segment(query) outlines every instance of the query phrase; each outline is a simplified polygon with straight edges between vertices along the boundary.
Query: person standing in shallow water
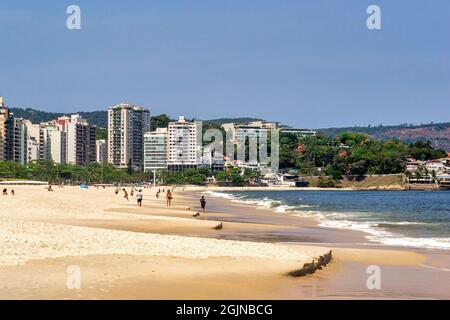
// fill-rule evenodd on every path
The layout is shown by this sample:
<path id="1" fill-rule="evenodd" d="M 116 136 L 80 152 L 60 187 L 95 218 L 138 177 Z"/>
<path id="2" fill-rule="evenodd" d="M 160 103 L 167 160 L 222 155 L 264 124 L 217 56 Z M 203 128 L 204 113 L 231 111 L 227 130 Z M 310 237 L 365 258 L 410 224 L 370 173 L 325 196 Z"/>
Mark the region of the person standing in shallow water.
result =
<path id="1" fill-rule="evenodd" d="M 201 207 L 203 212 L 205 212 L 206 202 L 206 200 L 204 196 L 202 196 L 200 200 Z"/>
<path id="2" fill-rule="evenodd" d="M 171 206 L 171 202 L 173 198 L 172 192 L 169 190 L 167 190 L 166 197 L 167 202 L 166 204 L 167 206 Z"/>

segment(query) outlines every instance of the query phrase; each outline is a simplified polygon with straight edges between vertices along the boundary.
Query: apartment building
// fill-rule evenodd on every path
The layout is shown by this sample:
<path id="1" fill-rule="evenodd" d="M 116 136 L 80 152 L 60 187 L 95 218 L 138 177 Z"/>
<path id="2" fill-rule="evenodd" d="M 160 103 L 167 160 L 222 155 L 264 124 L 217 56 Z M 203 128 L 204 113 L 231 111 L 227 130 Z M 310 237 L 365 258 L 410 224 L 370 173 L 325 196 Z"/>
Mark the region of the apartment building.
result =
<path id="1" fill-rule="evenodd" d="M 108 151 L 107 144 L 106 140 L 102 139 L 96 141 L 96 162 L 102 164 L 104 164 L 108 162 Z"/>
<path id="2" fill-rule="evenodd" d="M 8 134 L 9 154 L 7 157 L 7 161 L 16 162 L 22 164 L 27 164 L 28 154 L 27 148 L 28 146 L 28 137 L 27 128 L 24 119 L 20 119 L 11 117 L 10 121 L 10 125 Z"/>
<path id="3" fill-rule="evenodd" d="M 142 168 L 144 159 L 144 134 L 150 130 L 150 111 L 139 106 L 124 103 L 108 108 L 108 162 L 119 168 L 126 168 L 130 162 L 134 169 L 138 169 Z"/>
<path id="4" fill-rule="evenodd" d="M 314 136 L 318 135 L 316 134 L 318 133 L 314 130 L 308 129 L 299 129 L 293 128 L 283 127 L 279 129 L 281 133 L 288 133 L 297 135 L 301 137 Z"/>
<path id="5" fill-rule="evenodd" d="M 186 121 L 185 116 L 180 116 L 178 121 L 170 122 L 168 126 L 168 169 L 172 171 L 180 171 L 189 168 L 197 168 L 199 158 L 197 154 L 197 123 Z"/>
<path id="6" fill-rule="evenodd" d="M 57 124 L 61 129 L 61 131 L 66 132 L 67 146 L 67 163 L 72 164 L 84 165 L 97 161 L 96 150 L 96 126 L 90 124 L 78 114 L 72 115 L 68 121 L 66 118 L 60 118 L 57 120 Z"/>
<path id="7" fill-rule="evenodd" d="M 67 133 L 63 131 L 59 130 L 58 126 L 47 123 L 48 124 L 42 124 L 40 131 L 39 144 L 39 159 L 44 160 L 51 160 L 57 163 L 67 163 Z"/>
<path id="8" fill-rule="evenodd" d="M 199 160 L 198 165 L 199 168 L 204 168 L 209 169 L 213 171 L 223 171 L 224 169 L 224 155 L 208 147 L 204 147 L 203 149 L 203 153 Z"/>
<path id="9" fill-rule="evenodd" d="M 144 135 L 144 171 L 164 170 L 168 168 L 168 163 L 167 159 L 168 153 L 167 147 L 168 143 L 168 128 L 157 128 L 156 131 L 148 132 Z"/>
<path id="10" fill-rule="evenodd" d="M 24 120 L 24 125 L 26 126 L 27 134 L 27 162 L 39 160 L 39 154 L 40 146 L 39 142 L 40 132 L 41 129 L 39 124 L 35 124 L 31 123 L 32 122 L 28 120 Z"/>
<path id="11" fill-rule="evenodd" d="M 15 118 L 13 114 L 4 104 L 4 99 L 0 96 L 0 161 L 9 161 L 24 164 L 27 162 L 27 130 L 24 119 Z"/>
<path id="12" fill-rule="evenodd" d="M 6 161 L 7 159 L 7 148 L 8 148 L 7 144 L 8 126 L 10 119 L 10 114 L 9 109 L 5 107 L 3 97 L 0 97 L 0 161 Z"/>

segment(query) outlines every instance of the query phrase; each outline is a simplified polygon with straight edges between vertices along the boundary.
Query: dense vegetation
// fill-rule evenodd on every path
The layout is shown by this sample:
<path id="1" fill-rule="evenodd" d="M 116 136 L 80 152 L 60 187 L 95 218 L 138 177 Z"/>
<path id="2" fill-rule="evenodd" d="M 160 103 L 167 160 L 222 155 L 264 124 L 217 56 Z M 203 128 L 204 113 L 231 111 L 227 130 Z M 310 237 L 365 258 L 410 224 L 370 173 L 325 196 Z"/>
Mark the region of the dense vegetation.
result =
<path id="1" fill-rule="evenodd" d="M 153 182 L 153 172 L 136 172 L 126 169 L 118 169 L 109 164 L 101 165 L 103 164 L 94 163 L 84 166 L 64 164 L 57 164 L 51 161 L 45 160 L 41 160 L 23 165 L 13 162 L 0 162 L 0 179 L 17 179 L 47 181 L 54 184 L 67 183 L 123 183 L 146 182 Z M 159 171 L 156 176 L 157 181 L 172 185 L 183 184 L 203 185 L 210 177 L 215 176 L 217 181 L 234 185 L 243 185 L 245 181 L 254 181 L 259 177 L 259 173 L 252 171 L 246 169 L 242 175 L 238 168 L 231 168 L 221 172 L 213 172 L 208 169 L 187 169 L 181 172 Z"/>
<path id="2" fill-rule="evenodd" d="M 165 114 L 160 114 L 162 115 L 159 115 L 151 117 L 150 126 L 151 127 L 150 130 L 155 132 L 156 128 L 165 128 L 168 126 L 169 122 L 173 121 L 169 116 Z"/>
<path id="3" fill-rule="evenodd" d="M 280 167 L 284 169 L 295 168 L 305 175 L 329 175 L 336 179 L 346 176 L 354 176 L 361 177 L 367 174 L 391 174 L 404 172 L 407 157 L 413 157 L 419 160 L 430 160 L 445 157 L 447 153 L 443 150 L 434 149 L 429 142 L 416 142 L 408 145 L 397 140 L 382 141 L 373 139 L 364 134 L 350 133 L 344 133 L 334 137 L 321 135 L 314 137 L 301 137 L 291 134 L 283 134 L 280 139 Z"/>
<path id="4" fill-rule="evenodd" d="M 433 149 L 429 143 L 419 142 L 409 145 L 396 141 L 377 141 L 363 134 L 345 133 L 335 138 L 323 136 L 301 138 L 291 134 L 285 134 L 281 137 L 280 160 L 280 168 L 285 171 L 294 169 L 305 175 L 320 175 L 319 185 L 325 187 L 334 186 L 336 181 L 345 176 L 361 178 L 368 174 L 392 174 L 404 172 L 407 157 L 411 156 L 421 160 L 429 160 L 443 157 L 447 154 L 442 150 Z M 144 181 L 152 181 L 152 173 L 134 172 L 129 169 L 118 169 L 109 164 L 103 164 L 92 163 L 86 166 L 63 164 L 56 164 L 51 161 L 40 160 L 23 165 L 12 162 L 0 162 L 0 179 L 24 179 L 48 181 L 52 183 L 69 182 L 106 183 Z M 204 184 L 208 177 L 215 176 L 216 181 L 232 185 L 242 185 L 247 182 L 255 182 L 260 177 L 258 172 L 246 170 L 242 173 L 239 168 L 229 168 L 224 171 L 214 173 L 207 169 L 188 169 L 182 172 L 172 172 L 164 171 L 158 172 L 157 180 L 172 184 Z"/>
<path id="5" fill-rule="evenodd" d="M 96 131 L 96 140 L 107 140 L 108 138 L 108 133 L 106 128 L 97 128 Z"/>
<path id="6" fill-rule="evenodd" d="M 441 148 L 450 152 L 450 122 L 445 123 L 435 123 L 416 125 L 408 124 L 404 124 L 396 126 L 382 126 L 384 125 L 362 127 L 354 126 L 356 127 L 336 128 L 322 129 L 318 130 L 321 134 L 335 136 L 346 132 L 359 133 L 363 133 L 367 134 L 373 138 L 380 140 L 388 140 L 397 139 L 407 143 L 411 143 L 419 141 L 424 142 L 430 141 L 432 146 L 436 148 Z"/>
<path id="7" fill-rule="evenodd" d="M 29 120 L 33 123 L 37 123 L 50 121 L 62 115 L 61 113 L 57 113 L 49 112 L 42 111 L 28 108 L 27 109 L 15 108 L 14 107 L 9 109 L 13 113 L 15 117 L 19 118 L 23 118 Z"/>
<path id="8" fill-rule="evenodd" d="M 41 160 L 23 165 L 13 162 L 0 162 L 0 178 L 5 179 L 26 179 L 42 181 L 47 181 L 51 183 L 60 183 L 64 182 L 68 183 L 72 182 L 103 183 L 127 182 L 140 181 L 149 181 L 150 177 L 150 173 L 143 173 L 135 172 L 130 175 L 126 169 L 118 169 L 109 164 L 103 165 L 96 163 L 92 163 L 86 166 L 63 164 L 57 164 L 51 161 L 45 160 Z"/>
<path id="9" fill-rule="evenodd" d="M 296 171 L 303 175 L 321 175 L 320 186 L 330 186 L 343 177 L 354 178 L 361 178 L 368 174 L 395 174 L 404 172 L 407 158 L 411 157 L 421 160 L 428 160 L 446 157 L 445 151 L 433 148 L 429 142 L 417 142 L 408 145 L 396 140 L 383 141 L 375 140 L 364 134 L 346 133 L 333 137 L 328 136 L 302 137 L 292 134 L 282 134 L 280 140 L 280 170 L 285 171 Z M 10 162 L 0 162 L 0 179 L 21 179 L 44 180 L 54 182 L 100 182 L 109 183 L 116 182 L 149 181 L 153 178 L 151 173 L 134 172 L 130 169 L 117 169 L 108 164 L 104 165 L 93 163 L 86 166 L 63 164 L 56 164 L 51 161 L 45 161 L 41 160 L 24 165 Z M 205 183 L 208 177 L 215 176 L 217 181 L 234 185 L 241 185 L 247 182 L 256 181 L 259 177 L 258 173 L 248 170 L 242 173 L 239 168 L 230 168 L 222 172 L 213 173 L 206 169 L 188 169 L 182 172 L 170 172 L 164 171 L 158 173 L 158 180 L 171 184 L 200 184 Z"/>

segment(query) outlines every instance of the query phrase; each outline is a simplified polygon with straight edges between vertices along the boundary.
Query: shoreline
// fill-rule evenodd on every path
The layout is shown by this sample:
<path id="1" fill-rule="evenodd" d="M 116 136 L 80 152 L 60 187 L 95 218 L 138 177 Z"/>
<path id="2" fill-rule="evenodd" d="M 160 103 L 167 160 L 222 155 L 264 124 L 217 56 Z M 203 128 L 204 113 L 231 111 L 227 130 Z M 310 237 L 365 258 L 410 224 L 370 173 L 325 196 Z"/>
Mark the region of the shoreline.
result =
<path id="1" fill-rule="evenodd" d="M 329 293 L 319 298 L 349 298 L 346 294 L 358 287 L 358 298 L 405 299 L 423 298 L 428 299 L 448 299 L 450 295 L 447 288 L 450 284 L 450 257 L 448 249 L 434 248 L 426 248 L 381 244 L 383 243 L 368 241 L 366 232 L 356 230 L 327 228 L 321 227 L 317 221 L 311 218 L 295 217 L 301 229 L 298 230 L 297 241 L 287 243 L 294 246 L 299 245 L 325 245 L 331 247 L 335 256 L 334 264 L 320 272 L 315 280 L 313 276 L 307 280 L 321 286 L 321 290 Z M 354 283 L 346 286 L 346 282 L 357 273 L 363 283 L 367 277 L 366 269 L 369 264 L 375 264 L 381 267 L 390 285 L 388 288 L 392 291 L 387 296 L 385 290 L 378 292 L 370 291 L 359 283 Z M 268 212 L 272 215 L 281 216 L 285 219 L 290 219 L 290 216 L 276 211 L 272 208 L 256 208 L 252 205 L 240 202 L 232 202 L 224 198 L 214 197 L 212 201 L 218 201 L 220 206 L 236 206 L 246 208 L 242 211 L 258 211 L 260 216 L 263 212 Z M 348 292 L 341 297 L 336 296 L 334 290 Z M 340 269 L 339 274 L 335 274 L 330 270 Z M 397 290 L 404 290 L 402 294 L 393 294 Z M 300 241 L 306 235 L 307 241 Z M 442 281 L 436 282 L 437 277 Z M 284 243 L 285 239 L 278 239 Z M 424 294 L 420 295 L 421 289 Z M 313 298 L 318 298 L 317 294 Z"/>
<path id="2" fill-rule="evenodd" d="M 156 200 L 153 189 L 145 189 L 143 208 L 138 208 L 134 201 L 126 202 L 121 195 L 115 196 L 112 188 L 82 190 L 76 187 L 56 188 L 52 194 L 39 187 L 16 187 L 16 198 L 0 198 L 3 207 L 11 211 L 2 214 L 0 222 L 20 231 L 14 243 L 6 243 L 16 250 L 10 256 L 21 254 L 19 249 L 28 246 L 27 242 L 37 241 L 40 246 L 33 248 L 43 256 L 19 265 L 0 266 L 0 297 L 6 299 L 203 299 L 305 299 L 416 298 L 418 281 L 420 285 L 422 297 L 437 299 L 449 298 L 448 290 L 442 285 L 450 283 L 449 273 L 441 270 L 450 267 L 448 253 L 437 250 L 415 250 L 408 248 L 394 248 L 381 245 L 367 245 L 364 233 L 323 228 L 310 219 L 284 215 L 269 209 L 261 209 L 208 196 L 207 212 L 196 219 L 192 216 L 198 211 L 199 189 L 175 189 L 174 207 L 166 208 L 164 199 Z M 314 274 L 294 279 L 287 274 L 333 249 L 333 262 Z M 366 289 L 367 268 L 368 263 L 380 265 L 388 286 L 379 292 Z M 66 269 L 70 265 L 79 265 L 83 273 L 82 290 L 66 290 L 65 285 L 67 276 Z M 60 256 L 47 253 L 64 249 L 72 247 L 72 254 Z M 214 230 L 219 222 L 224 224 L 222 230 Z M 151 251 L 147 250 L 145 243 L 151 244 Z M 28 237 L 21 239 L 20 235 L 25 232 Z M 3 240 L 11 241 L 2 232 Z M 169 250 L 169 255 L 164 253 L 165 247 Z"/>
<path id="3" fill-rule="evenodd" d="M 214 191 L 205 189 L 205 191 L 197 191 L 203 194 L 208 194 L 216 199 L 221 198 L 240 205 L 247 206 L 246 211 L 255 206 L 260 209 L 269 209 L 278 213 L 293 216 L 311 221 L 317 227 L 322 227 L 328 229 L 343 230 L 347 230 L 351 232 L 362 232 L 369 243 L 381 244 L 390 247 L 428 249 L 449 250 L 449 238 L 435 237 L 425 237 L 425 238 L 403 235 L 396 230 L 386 230 L 379 226 L 379 224 L 405 225 L 414 224 L 421 224 L 420 222 L 400 221 L 377 221 L 363 220 L 341 219 L 334 219 L 326 216 L 327 211 L 320 211 L 313 208 L 303 210 L 304 206 L 300 205 L 298 209 L 295 204 L 290 205 L 285 203 L 276 196 L 273 198 L 264 197 L 264 191 L 260 190 L 255 197 L 249 197 L 233 194 L 233 191 L 223 190 L 218 190 Z M 244 191 L 234 191 L 235 192 L 251 192 L 254 190 L 246 190 Z M 311 206 L 306 205 L 307 209 Z M 300 192 L 305 190 L 296 190 Z"/>

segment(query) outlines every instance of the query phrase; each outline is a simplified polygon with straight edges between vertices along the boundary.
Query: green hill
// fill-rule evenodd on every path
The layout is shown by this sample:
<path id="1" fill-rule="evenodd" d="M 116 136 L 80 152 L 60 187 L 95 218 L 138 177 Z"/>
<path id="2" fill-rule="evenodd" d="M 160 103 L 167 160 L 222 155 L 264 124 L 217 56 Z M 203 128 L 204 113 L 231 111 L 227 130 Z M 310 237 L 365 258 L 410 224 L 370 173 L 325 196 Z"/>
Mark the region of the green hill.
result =
<path id="1" fill-rule="evenodd" d="M 30 120 L 33 123 L 37 123 L 49 121 L 55 119 L 60 116 L 68 114 L 64 113 L 59 113 L 42 111 L 29 108 L 25 109 L 11 107 L 10 109 L 14 116 L 18 118 L 22 118 Z M 94 111 L 92 112 L 73 112 L 79 114 L 91 123 L 99 127 L 103 127 L 103 128 L 107 126 L 107 111 Z"/>
<path id="2" fill-rule="evenodd" d="M 450 152 L 450 122 L 445 123 L 435 123 L 415 125 L 404 124 L 395 126 L 378 126 L 358 127 L 360 126 L 350 127 L 334 128 L 318 129 L 318 132 L 327 135 L 335 136 L 344 132 L 365 133 L 374 138 L 382 140 L 393 139 L 398 139 L 405 142 L 413 142 L 422 140 L 432 142 L 433 147 L 441 148 Z M 48 112 L 32 109 L 10 108 L 16 117 L 28 119 L 34 123 L 49 121 L 63 115 L 63 113 Z M 93 111 L 91 112 L 77 112 L 83 117 L 93 124 L 100 128 L 106 128 L 107 124 L 107 111 Z M 204 120 L 205 124 L 216 128 L 224 123 L 244 123 L 261 119 L 245 117 L 239 118 L 223 118 Z M 153 130 L 157 127 L 165 127 L 171 119 L 165 114 L 153 116 L 151 121 Z"/>
<path id="3" fill-rule="evenodd" d="M 318 132 L 327 135 L 335 136 L 343 132 L 364 133 L 376 139 L 382 140 L 393 139 L 397 139 L 409 143 L 417 141 L 431 141 L 433 147 L 441 148 L 450 153 L 450 122 L 444 123 L 433 123 L 417 125 L 411 125 L 405 124 L 394 126 L 382 126 L 382 125 L 374 127 L 370 126 L 366 127 L 351 127 L 337 128 L 319 129 Z"/>
<path id="4" fill-rule="evenodd" d="M 9 108 L 14 114 L 17 118 L 22 118 L 27 119 L 34 123 L 37 123 L 49 121 L 63 115 L 67 115 L 66 113 L 62 113 L 48 112 L 29 108 L 25 109 L 12 107 L 14 108 Z M 106 128 L 107 124 L 107 111 L 93 111 L 91 112 L 72 112 L 79 114 L 91 123 L 101 128 Z M 262 119 L 243 117 L 245 118 L 223 118 L 207 120 L 203 121 L 209 123 L 216 125 L 220 125 L 224 123 L 243 123 L 260 120 Z M 161 115 L 152 116 L 152 122 L 157 122 L 156 126 L 166 126 L 168 121 L 172 120 L 165 114 Z"/>

